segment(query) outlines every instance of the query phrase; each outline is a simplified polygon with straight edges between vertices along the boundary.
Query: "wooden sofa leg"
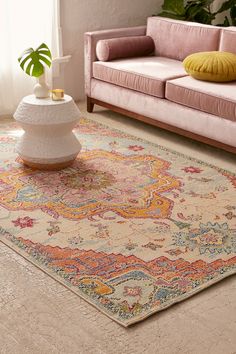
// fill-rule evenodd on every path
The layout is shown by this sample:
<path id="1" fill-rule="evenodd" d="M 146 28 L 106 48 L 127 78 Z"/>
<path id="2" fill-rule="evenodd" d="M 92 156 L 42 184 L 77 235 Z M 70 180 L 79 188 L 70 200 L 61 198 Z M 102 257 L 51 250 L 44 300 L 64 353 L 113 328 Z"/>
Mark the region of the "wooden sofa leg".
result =
<path id="1" fill-rule="evenodd" d="M 92 100 L 88 95 L 87 97 L 87 112 L 92 113 L 93 112 L 94 104 L 92 101 Z"/>

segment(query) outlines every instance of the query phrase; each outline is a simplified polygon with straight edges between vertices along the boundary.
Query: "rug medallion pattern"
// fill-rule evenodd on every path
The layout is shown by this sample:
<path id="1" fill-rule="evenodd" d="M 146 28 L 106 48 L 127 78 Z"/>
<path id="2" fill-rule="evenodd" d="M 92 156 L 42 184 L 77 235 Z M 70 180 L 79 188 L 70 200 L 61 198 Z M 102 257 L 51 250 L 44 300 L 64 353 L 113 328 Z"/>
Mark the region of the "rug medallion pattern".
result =
<path id="1" fill-rule="evenodd" d="M 25 167 L 13 151 L 17 137 L 21 132 L 15 123 L 0 126 L 0 240 L 27 258 L 120 324 L 127 326 L 192 295 L 222 279 L 236 272 L 236 174 L 221 169 L 88 120 L 82 119 L 75 131 L 83 147 L 74 164 L 69 168 L 59 171 L 45 172 Z"/>

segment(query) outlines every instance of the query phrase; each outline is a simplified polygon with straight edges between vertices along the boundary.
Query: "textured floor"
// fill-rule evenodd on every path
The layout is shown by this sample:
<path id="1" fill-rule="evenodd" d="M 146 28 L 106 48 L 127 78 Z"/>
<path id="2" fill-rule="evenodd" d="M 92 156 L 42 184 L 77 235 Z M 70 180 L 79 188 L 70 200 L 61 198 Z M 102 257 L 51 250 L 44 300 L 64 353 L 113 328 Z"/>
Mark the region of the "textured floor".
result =
<path id="1" fill-rule="evenodd" d="M 56 353 L 71 354 L 127 354 L 135 353 L 162 354 L 236 354 L 236 277 L 232 276 L 185 301 L 155 315 L 135 326 L 125 329 L 100 313 L 94 308 L 4 245 L 0 243 L 0 354 L 16 354 L 52 354 Z M 192 142 L 178 136 L 145 125 L 113 113 L 96 109 L 97 114 L 85 115 L 96 120 L 122 129 L 126 131 L 201 159 L 232 171 L 236 171 L 236 159 L 230 154 Z M 84 112 L 84 105 L 80 103 L 80 108 Z"/>

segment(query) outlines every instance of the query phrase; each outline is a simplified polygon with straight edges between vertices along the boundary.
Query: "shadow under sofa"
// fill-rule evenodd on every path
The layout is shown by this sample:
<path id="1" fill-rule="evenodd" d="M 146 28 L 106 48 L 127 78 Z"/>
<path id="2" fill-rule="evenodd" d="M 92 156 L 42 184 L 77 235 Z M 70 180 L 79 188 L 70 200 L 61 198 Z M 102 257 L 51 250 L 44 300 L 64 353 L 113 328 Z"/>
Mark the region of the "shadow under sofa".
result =
<path id="1" fill-rule="evenodd" d="M 147 26 L 143 26 L 120 29 L 114 29 L 85 33 L 85 87 L 87 98 L 87 111 L 92 113 L 94 104 L 99 105 L 128 116 L 219 148 L 236 154 L 236 82 L 216 83 L 197 80 L 187 75 L 182 64 L 183 59 L 192 53 L 208 51 L 228 51 L 236 54 L 236 32 L 234 27 L 224 28 L 151 16 L 147 21 Z M 96 52 L 97 43 L 105 39 L 131 37 L 150 36 L 153 40 L 155 47 L 154 54 L 140 57 L 124 58 L 107 61 L 99 61 Z"/>

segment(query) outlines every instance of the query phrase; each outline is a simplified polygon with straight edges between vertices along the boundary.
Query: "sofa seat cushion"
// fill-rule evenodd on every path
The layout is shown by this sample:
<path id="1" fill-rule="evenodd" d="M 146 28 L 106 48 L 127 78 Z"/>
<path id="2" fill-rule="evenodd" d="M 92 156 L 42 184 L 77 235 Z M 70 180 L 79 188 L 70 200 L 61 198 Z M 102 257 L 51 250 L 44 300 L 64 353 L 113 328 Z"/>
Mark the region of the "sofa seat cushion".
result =
<path id="1" fill-rule="evenodd" d="M 150 57 L 143 57 L 128 59 L 123 59 L 106 62 L 93 62 L 93 77 L 100 80 L 147 94 L 161 98 L 165 98 L 165 86 L 166 80 L 182 77 L 187 75 L 184 69 L 181 61 L 171 59 L 162 57 L 148 56 Z"/>
<path id="2" fill-rule="evenodd" d="M 171 101 L 177 103 L 184 105 L 188 107 L 203 111 L 232 121 L 236 121 L 236 82 L 221 83 L 217 83 L 202 81 L 197 80 L 191 77 L 187 76 L 179 79 L 171 80 L 166 83 L 166 98 Z"/>

